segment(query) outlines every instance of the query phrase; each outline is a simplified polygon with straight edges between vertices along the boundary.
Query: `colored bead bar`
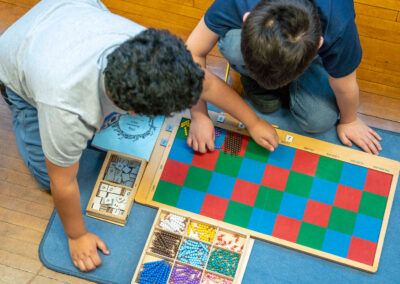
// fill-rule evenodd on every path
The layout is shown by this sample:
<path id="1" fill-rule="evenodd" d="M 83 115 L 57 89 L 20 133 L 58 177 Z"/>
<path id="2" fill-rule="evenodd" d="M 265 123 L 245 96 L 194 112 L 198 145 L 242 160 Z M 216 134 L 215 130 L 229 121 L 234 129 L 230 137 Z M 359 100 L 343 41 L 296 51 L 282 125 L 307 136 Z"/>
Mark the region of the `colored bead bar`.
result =
<path id="1" fill-rule="evenodd" d="M 207 270 L 214 271 L 222 274 L 227 276 L 234 277 L 238 266 L 240 256 L 237 254 L 228 252 L 220 249 L 215 249 L 211 254 L 209 261 L 208 260 Z"/>
<path id="2" fill-rule="evenodd" d="M 162 231 L 156 231 L 154 234 L 154 238 L 150 250 L 154 253 L 171 258 L 175 257 L 179 247 L 180 243 L 180 237 L 168 232 Z"/>
<path id="3" fill-rule="evenodd" d="M 221 136 L 221 129 L 219 127 L 215 127 L 215 137 L 217 137 Z"/>
<path id="4" fill-rule="evenodd" d="M 202 272 L 199 270 L 194 269 L 187 266 L 175 265 L 170 276 L 169 283 L 181 284 L 179 283 L 186 284 L 199 284 L 200 282 Z"/>
<path id="5" fill-rule="evenodd" d="M 217 242 L 216 240 L 215 245 L 231 250 L 237 252 L 242 252 L 244 248 L 244 245 L 245 239 L 240 237 L 239 235 L 235 234 L 234 235 L 222 232 L 220 232 L 217 237 Z"/>
<path id="6" fill-rule="evenodd" d="M 165 218 L 161 220 L 160 225 L 161 228 L 168 231 L 179 233 L 183 233 L 185 229 L 186 223 L 185 225 L 186 219 L 187 218 L 173 214 L 169 213 Z"/>
<path id="7" fill-rule="evenodd" d="M 195 223 L 191 222 L 188 227 L 187 234 L 190 238 L 191 237 L 207 242 L 212 243 L 215 237 L 216 231 L 215 227 L 209 226 L 201 223 L 196 226 Z"/>
<path id="8" fill-rule="evenodd" d="M 192 265 L 200 267 L 204 267 L 209 253 L 209 247 L 205 244 L 199 241 L 187 240 L 182 244 L 180 249 L 178 253 L 178 257 L 177 259 L 182 262 L 191 264 Z"/>
<path id="9" fill-rule="evenodd" d="M 165 260 L 161 260 L 163 261 L 159 261 L 149 262 L 144 264 L 144 268 L 140 273 L 139 278 L 137 282 L 140 284 L 163 284 L 167 283 L 169 275 L 171 269 L 171 265 Z"/>
<path id="10" fill-rule="evenodd" d="M 218 276 L 214 274 L 210 273 L 205 273 L 202 282 L 202 284 L 232 284 L 232 281 L 229 280 Z"/>

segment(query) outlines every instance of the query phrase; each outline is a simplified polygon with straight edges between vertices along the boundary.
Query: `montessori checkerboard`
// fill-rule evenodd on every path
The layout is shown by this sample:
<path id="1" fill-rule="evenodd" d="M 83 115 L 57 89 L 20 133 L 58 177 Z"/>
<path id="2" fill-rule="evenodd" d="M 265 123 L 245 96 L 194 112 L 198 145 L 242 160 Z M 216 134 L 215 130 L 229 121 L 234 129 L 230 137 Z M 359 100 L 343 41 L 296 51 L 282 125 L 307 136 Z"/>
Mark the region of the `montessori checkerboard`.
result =
<path id="1" fill-rule="evenodd" d="M 335 261 L 341 258 L 372 266 L 378 250 L 378 240 L 381 233 L 382 223 L 392 183 L 393 175 L 287 146 L 281 145 L 272 152 L 261 147 L 250 137 L 243 135 L 241 150 L 236 156 L 224 152 L 224 142 L 228 132 L 222 128 L 215 142 L 217 150 L 203 154 L 195 152 L 187 146 L 184 130 L 180 128 L 177 133 L 153 197 L 153 201 L 229 223 L 265 235 L 299 245 L 295 248 L 306 251 L 308 248 L 332 255 Z"/>

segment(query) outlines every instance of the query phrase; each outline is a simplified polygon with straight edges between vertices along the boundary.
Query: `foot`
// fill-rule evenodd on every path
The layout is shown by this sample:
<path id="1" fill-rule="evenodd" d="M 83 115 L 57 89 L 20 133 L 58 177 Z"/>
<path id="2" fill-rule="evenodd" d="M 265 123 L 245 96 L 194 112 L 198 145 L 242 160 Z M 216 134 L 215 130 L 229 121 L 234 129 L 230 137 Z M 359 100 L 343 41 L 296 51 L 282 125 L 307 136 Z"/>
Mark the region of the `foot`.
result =
<path id="1" fill-rule="evenodd" d="M 245 94 L 254 108 L 261 113 L 265 114 L 274 112 L 278 110 L 282 106 L 282 102 L 278 90 L 267 90 L 258 85 L 256 81 L 251 78 L 247 76 L 241 75 L 241 80 Z"/>

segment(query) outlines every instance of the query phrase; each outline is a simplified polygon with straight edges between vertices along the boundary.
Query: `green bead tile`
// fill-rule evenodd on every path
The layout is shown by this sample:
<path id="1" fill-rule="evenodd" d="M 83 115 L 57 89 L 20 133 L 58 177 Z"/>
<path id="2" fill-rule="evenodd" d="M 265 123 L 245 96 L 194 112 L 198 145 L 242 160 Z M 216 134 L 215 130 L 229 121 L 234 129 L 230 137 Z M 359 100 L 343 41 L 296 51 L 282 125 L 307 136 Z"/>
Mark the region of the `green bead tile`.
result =
<path id="1" fill-rule="evenodd" d="M 248 225 L 252 212 L 252 207 L 244 204 L 233 201 L 229 201 L 229 203 L 223 221 L 229 223 L 242 227 L 246 228 Z"/>
<path id="2" fill-rule="evenodd" d="M 179 197 L 181 193 L 182 186 L 171 183 L 161 180 L 160 180 L 155 192 L 153 198 L 154 201 L 169 205 L 175 207 L 178 201 Z"/>
<path id="3" fill-rule="evenodd" d="M 325 157 L 321 156 L 320 156 L 315 176 L 316 177 L 327 180 L 332 182 L 339 183 L 343 167 L 344 162 Z"/>
<path id="4" fill-rule="evenodd" d="M 344 234 L 352 235 L 356 221 L 357 213 L 344 209 L 333 206 L 332 209 L 328 225 L 328 228 L 339 232 L 346 233 Z"/>
<path id="5" fill-rule="evenodd" d="M 267 163 L 269 156 L 270 152 L 261 146 L 256 143 L 252 138 L 249 138 L 249 141 L 245 152 L 244 157 L 255 160 L 265 163 Z"/>
<path id="6" fill-rule="evenodd" d="M 212 176 L 212 172 L 208 170 L 200 168 L 194 166 L 190 166 L 184 183 L 184 186 L 189 188 L 198 190 L 204 192 L 206 192 Z"/>
<path id="7" fill-rule="evenodd" d="M 284 193 L 281 191 L 270 188 L 264 186 L 260 186 L 256 199 L 255 204 L 254 206 L 260 209 L 276 213 L 278 213 Z"/>
<path id="8" fill-rule="evenodd" d="M 184 128 L 181 128 L 179 123 L 178 130 L 176 136 L 176 138 L 184 140 L 188 139 L 187 138 L 187 136 L 185 136 Z M 182 123 L 188 120 L 186 119 L 182 119 L 181 122 Z M 189 133 L 189 128 L 187 128 L 188 130 Z"/>
<path id="9" fill-rule="evenodd" d="M 387 198 L 383 196 L 371 193 L 364 191 L 362 195 L 358 212 L 359 213 L 380 219 L 383 219 L 384 213 L 386 208 Z"/>
<path id="10" fill-rule="evenodd" d="M 301 225 L 299 233 L 297 240 L 297 243 L 308 247 L 316 249 L 321 250 L 323 245 L 326 231 L 326 228 L 321 227 L 316 225 L 304 222 Z"/>
<path id="11" fill-rule="evenodd" d="M 311 191 L 313 181 L 313 177 L 300 173 L 292 171 L 291 171 L 289 175 L 287 183 L 285 188 L 285 192 L 291 193 L 297 195 L 307 198 L 308 198 Z"/>
<path id="12" fill-rule="evenodd" d="M 237 177 L 241 166 L 242 160 L 243 158 L 240 156 L 231 155 L 230 153 L 225 154 L 223 151 L 221 151 L 218 158 L 214 171 L 220 173 L 234 177 Z"/>

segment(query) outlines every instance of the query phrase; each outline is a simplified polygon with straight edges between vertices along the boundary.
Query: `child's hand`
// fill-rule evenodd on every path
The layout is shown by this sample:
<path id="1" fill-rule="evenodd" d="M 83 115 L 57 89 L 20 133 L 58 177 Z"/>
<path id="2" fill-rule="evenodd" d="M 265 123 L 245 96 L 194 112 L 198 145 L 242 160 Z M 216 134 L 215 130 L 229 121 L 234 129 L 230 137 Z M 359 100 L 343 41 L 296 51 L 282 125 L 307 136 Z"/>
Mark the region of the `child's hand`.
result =
<path id="1" fill-rule="evenodd" d="M 369 127 L 362 121 L 358 117 L 356 120 L 350 123 L 340 123 L 337 127 L 337 132 L 340 139 L 342 143 L 348 146 L 352 146 L 352 142 L 353 142 L 366 152 L 378 155 L 380 150 L 382 150 L 381 146 L 378 140 L 382 140 L 382 138 L 373 130 Z"/>
<path id="2" fill-rule="evenodd" d="M 206 115 L 202 115 L 197 117 L 192 117 L 189 134 L 188 135 L 187 142 L 188 146 L 193 148 L 193 150 L 203 153 L 207 153 L 207 150 L 212 151 L 214 150 L 215 134 L 215 129 L 213 124 L 210 118 Z"/>
<path id="3" fill-rule="evenodd" d="M 264 120 L 260 118 L 259 117 L 257 121 L 251 125 L 246 126 L 252 138 L 261 146 L 267 149 L 272 152 L 277 146 L 278 148 L 279 138 L 275 129 L 273 126 Z"/>
<path id="4" fill-rule="evenodd" d="M 69 244 L 69 248 L 72 260 L 75 266 L 82 271 L 88 271 L 96 269 L 96 267 L 101 266 L 102 262 L 97 250 L 98 249 L 108 256 L 109 252 L 105 244 L 100 238 L 93 234 L 88 232 L 77 239 L 68 238 Z"/>

